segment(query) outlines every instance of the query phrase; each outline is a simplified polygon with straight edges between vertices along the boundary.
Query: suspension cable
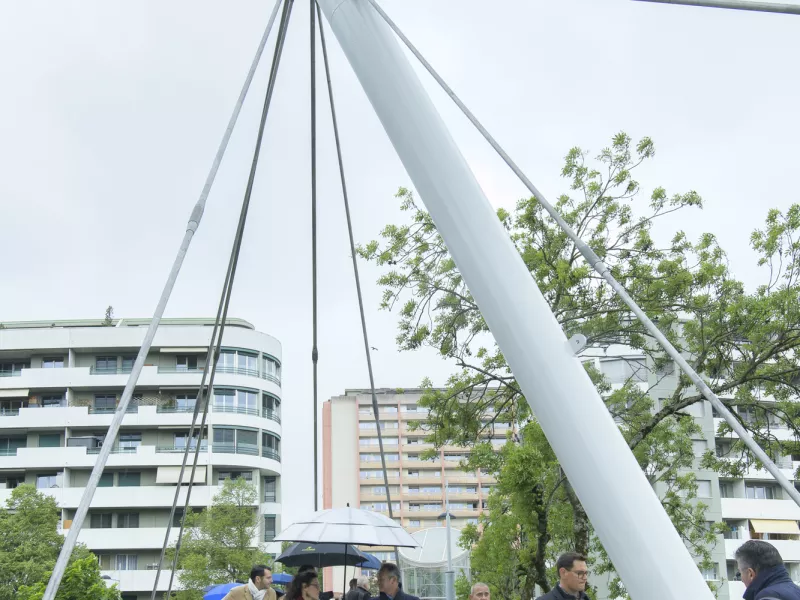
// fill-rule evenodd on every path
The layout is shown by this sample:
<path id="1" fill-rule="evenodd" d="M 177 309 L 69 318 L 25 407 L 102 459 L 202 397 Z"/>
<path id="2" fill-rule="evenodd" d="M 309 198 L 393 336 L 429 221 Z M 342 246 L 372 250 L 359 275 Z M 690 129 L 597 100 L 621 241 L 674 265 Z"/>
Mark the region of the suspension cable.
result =
<path id="1" fill-rule="evenodd" d="M 313 376 L 313 422 L 314 438 L 313 442 L 314 462 L 314 510 L 317 511 L 319 502 L 318 482 L 318 322 L 317 299 L 317 179 L 316 174 L 317 166 L 316 137 L 316 31 L 314 6 L 315 0 L 310 0 L 310 111 L 311 143 L 311 235 L 312 257 L 312 364 Z"/>
<path id="2" fill-rule="evenodd" d="M 794 4 L 787 4 L 771 2 L 761 2 L 749 0 L 637 0 L 652 2 L 701 7 L 716 8 L 773 13 L 800 15 L 800 5 Z"/>
<path id="3" fill-rule="evenodd" d="M 206 379 L 211 365 L 216 365 L 219 344 L 217 338 L 224 298 L 230 286 L 231 266 L 229 261 L 222 293 L 214 326 L 207 351 L 206 361 L 195 403 L 189 435 L 189 442 L 185 449 L 167 524 L 166 532 L 159 559 L 150 600 L 155 600 L 160 577 L 179 498 L 189 453 L 195 433 L 196 423 L 200 407 L 203 406 L 203 413 L 186 498 L 186 502 L 181 520 L 181 530 L 176 544 L 179 545 L 188 508 L 190 492 L 193 487 L 199 452 L 206 429 L 206 420 L 209 407 L 211 384 L 206 390 Z M 282 1 L 276 0 L 275 4 L 258 47 L 235 108 L 231 123 L 226 133 L 231 132 L 236 119 L 242 107 Z M 222 332 L 219 332 L 219 341 L 221 344 Z M 211 374 L 211 382 L 213 383 L 214 373 Z M 224 331 L 224 322 L 221 327 Z"/>
<path id="4" fill-rule="evenodd" d="M 732 413 L 631 297 L 626 290 L 614 277 L 609 268 L 597 255 L 572 229 L 560 214 L 534 185 L 499 144 L 417 49 L 375 0 L 367 0 L 414 55 L 527 188 L 575 245 L 589 264 L 604 278 L 671 358 L 676 362 L 701 393 L 723 417 L 728 424 L 793 500 L 800 507 L 800 494 L 767 454 L 755 441 Z"/>
<path id="5" fill-rule="evenodd" d="M 360 281 L 346 181 L 342 156 L 339 132 L 334 100 L 324 29 L 319 4 L 316 8 L 319 21 L 321 45 L 325 69 L 334 136 L 348 232 L 361 324 L 364 346 L 369 377 L 373 412 L 377 430 L 389 516 L 393 519 L 393 511 L 381 430 L 379 418 L 379 409 L 376 396 L 371 354 L 365 317 L 365 313 Z"/>
<path id="6" fill-rule="evenodd" d="M 221 141 L 201 192 L 187 223 L 185 233 L 140 348 L 113 419 L 104 438 L 112 442 L 102 446 L 67 535 L 55 564 L 43 596 L 43 600 L 54 600 L 70 558 L 76 544 L 94 495 L 117 436 L 145 362 L 192 240 L 201 223 L 207 201 L 251 82 L 255 66 L 254 64 L 246 80 Z M 257 63 L 266 40 L 266 32 L 253 63 Z"/>
<path id="7" fill-rule="evenodd" d="M 214 358 L 211 364 L 211 369 L 201 430 L 204 426 L 208 411 L 208 400 L 212 390 L 222 343 L 222 336 L 226 320 L 248 212 L 263 139 L 267 116 L 275 86 L 275 82 L 284 45 L 286 33 L 294 0 L 285 0 L 271 69 L 249 176 L 233 246 L 229 266 L 229 280 L 223 294 L 221 327 L 214 351 Z M 188 487 L 175 550 L 166 597 L 170 597 L 179 560 L 180 549 L 190 502 L 193 481 L 199 455 L 200 444 L 196 445 L 190 483 Z"/>

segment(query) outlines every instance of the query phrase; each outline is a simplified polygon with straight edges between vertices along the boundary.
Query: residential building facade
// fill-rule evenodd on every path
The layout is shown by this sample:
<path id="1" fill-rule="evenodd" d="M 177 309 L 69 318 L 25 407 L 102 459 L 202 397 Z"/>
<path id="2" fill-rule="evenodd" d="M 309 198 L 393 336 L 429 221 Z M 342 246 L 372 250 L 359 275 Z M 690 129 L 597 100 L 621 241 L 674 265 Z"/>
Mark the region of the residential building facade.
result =
<path id="1" fill-rule="evenodd" d="M 409 533 L 443 524 L 445 488 L 448 492 L 452 527 L 460 528 L 469 523 L 478 523 L 478 517 L 485 508 L 489 493 L 496 482 L 492 476 L 478 471 L 466 472 L 459 465 L 468 457 L 468 449 L 448 445 L 437 450 L 432 458 L 424 457 L 423 452 L 432 450 L 433 446 L 425 443 L 426 432 L 411 426 L 427 418 L 427 411 L 417 404 L 424 390 L 418 389 L 376 389 L 393 516 Z M 344 395 L 331 398 L 323 404 L 323 508 L 358 507 L 389 515 L 387 498 L 370 390 L 346 390 Z M 493 444 L 501 445 L 506 442 L 509 425 L 497 423 L 493 426 L 490 438 Z M 339 592 L 343 575 L 340 567 L 326 570 L 325 582 L 334 582 L 330 589 Z M 384 560 L 394 560 L 393 547 L 365 549 Z"/>
<path id="2" fill-rule="evenodd" d="M 114 445 L 78 540 L 98 556 L 103 576 L 119 585 L 125 600 L 149 599 L 168 522 L 184 450 L 200 444 L 199 460 L 190 502 L 193 511 L 209 506 L 225 479 L 243 477 L 258 489 L 253 509 L 259 516 L 257 539 L 252 540 L 274 554 L 280 552 L 280 543 L 271 542 L 280 527 L 281 423 L 281 345 L 275 338 L 255 330 L 251 324 L 239 319 L 228 320 L 205 431 L 189 439 L 189 431 L 214 320 L 202 319 L 163 319 L 115 441 L 104 439 L 150 321 L 124 318 L 107 323 L 101 320 L 5 323 L 0 328 L 0 502 L 3 506 L 15 487 L 23 483 L 33 484 L 43 493 L 55 498 L 61 511 L 62 534 L 69 529 L 102 445 Z M 166 591 L 169 570 L 162 572 L 158 589 Z M 187 487 L 185 484 L 178 503 L 182 509 Z M 170 543 L 176 540 L 178 528 L 174 526 Z M 173 525 L 179 524 L 180 510 Z"/>

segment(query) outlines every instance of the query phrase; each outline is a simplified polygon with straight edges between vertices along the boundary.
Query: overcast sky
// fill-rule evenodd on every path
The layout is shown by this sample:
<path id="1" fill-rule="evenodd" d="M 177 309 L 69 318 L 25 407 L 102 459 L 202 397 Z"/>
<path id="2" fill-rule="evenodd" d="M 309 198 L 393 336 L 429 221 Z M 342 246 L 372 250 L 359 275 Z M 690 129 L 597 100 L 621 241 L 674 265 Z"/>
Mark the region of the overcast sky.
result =
<path id="1" fill-rule="evenodd" d="M 119 318 L 151 315 L 272 6 L 271 0 L 19 2 L 0 1 L 0 247 L 3 259 L 0 321 L 102 317 L 109 304 Z M 663 225 L 664 236 L 681 226 L 691 235 L 713 231 L 729 253 L 733 270 L 751 286 L 760 281 L 747 237 L 770 207 L 785 208 L 797 200 L 799 18 L 614 0 L 385 0 L 381 3 L 548 197 L 568 191 L 559 174 L 565 152 L 576 144 L 596 152 L 618 131 L 654 138 L 658 156 L 638 178 L 646 190 L 661 184 L 670 192 L 698 191 L 705 199 L 705 209 Z M 308 57 L 308 3 L 297 1 L 268 125 L 230 311 L 283 342 L 284 374 L 284 525 L 313 507 L 312 462 Z M 319 185 L 320 400 L 368 384 L 327 108 L 321 102 Z M 175 317 L 214 315 L 251 158 L 268 69 L 263 61 L 166 314 Z M 395 190 L 411 184 L 332 35 L 328 38 L 357 242 L 373 240 L 384 225 L 399 220 Z M 394 347 L 396 316 L 378 311 L 377 270 L 361 264 L 377 381 L 379 387 L 412 387 L 427 375 L 440 384 L 453 368 L 431 353 L 399 354 Z M 493 205 L 511 207 L 526 192 L 444 95 L 423 78 Z"/>

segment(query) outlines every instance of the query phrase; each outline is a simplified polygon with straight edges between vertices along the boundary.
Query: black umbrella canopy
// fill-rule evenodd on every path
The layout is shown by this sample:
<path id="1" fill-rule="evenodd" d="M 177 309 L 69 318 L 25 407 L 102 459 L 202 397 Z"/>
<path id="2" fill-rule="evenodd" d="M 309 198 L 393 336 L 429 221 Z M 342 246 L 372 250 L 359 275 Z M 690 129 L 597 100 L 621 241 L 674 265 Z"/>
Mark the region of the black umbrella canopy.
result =
<path id="1" fill-rule="evenodd" d="M 334 566 L 356 566 L 369 561 L 369 557 L 365 555 L 353 545 L 337 543 L 322 543 L 318 544 L 299 542 L 293 544 L 282 553 L 276 560 L 289 567 L 298 567 L 306 565 L 311 565 L 318 568 Z"/>

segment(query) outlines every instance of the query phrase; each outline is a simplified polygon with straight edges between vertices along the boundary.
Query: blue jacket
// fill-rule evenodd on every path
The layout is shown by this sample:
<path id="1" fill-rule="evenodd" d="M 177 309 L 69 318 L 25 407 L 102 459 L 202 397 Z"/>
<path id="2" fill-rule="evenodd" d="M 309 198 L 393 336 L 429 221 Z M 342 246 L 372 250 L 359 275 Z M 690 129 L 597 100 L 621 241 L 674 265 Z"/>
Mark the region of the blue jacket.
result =
<path id="1" fill-rule="evenodd" d="M 764 600 L 768 599 L 783 600 L 800 600 L 800 587 L 794 584 L 789 575 L 786 569 L 782 564 L 777 566 L 763 571 L 758 574 L 746 590 L 743 596 L 744 600 Z"/>

